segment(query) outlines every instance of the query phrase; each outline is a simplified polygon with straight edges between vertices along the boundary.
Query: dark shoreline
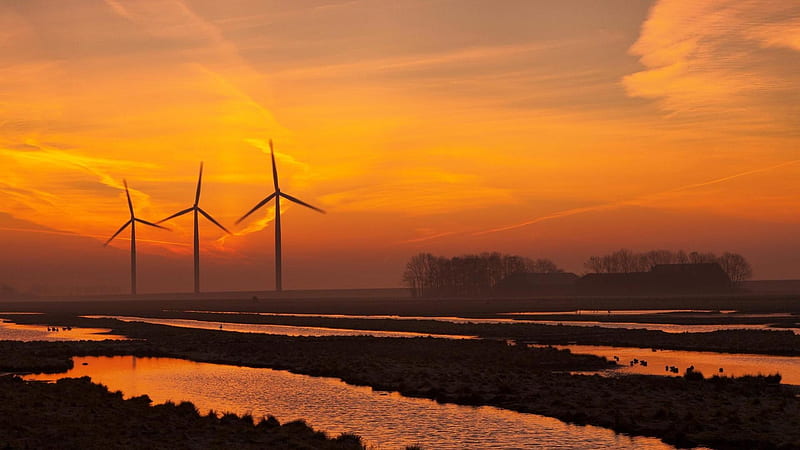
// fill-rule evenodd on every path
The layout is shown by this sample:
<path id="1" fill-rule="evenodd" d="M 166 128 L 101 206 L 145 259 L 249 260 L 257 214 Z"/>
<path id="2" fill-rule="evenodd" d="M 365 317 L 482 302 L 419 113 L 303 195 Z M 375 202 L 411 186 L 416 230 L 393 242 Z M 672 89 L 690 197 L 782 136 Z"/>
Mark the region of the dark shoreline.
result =
<path id="1" fill-rule="evenodd" d="M 70 357 L 135 354 L 139 356 L 168 356 L 202 362 L 280 369 L 308 375 L 336 377 L 350 384 L 368 386 L 381 391 L 397 391 L 406 396 L 430 398 L 442 402 L 470 405 L 490 405 L 521 412 L 541 414 L 573 423 L 598 425 L 628 434 L 658 437 L 668 443 L 680 446 L 704 445 L 719 448 L 800 448 L 800 401 L 789 387 L 771 383 L 762 378 L 734 379 L 693 379 L 646 376 L 605 377 L 567 374 L 563 371 L 594 368 L 608 363 L 550 349 L 528 349 L 523 346 L 508 346 L 502 341 L 413 338 L 334 337 L 314 338 L 275 336 L 170 327 L 137 323 L 109 321 L 99 321 L 115 332 L 146 340 L 124 341 L 35 343 L 0 342 L 0 370 L 8 370 L 8 362 L 18 355 L 34 364 L 39 360 L 49 362 L 47 369 L 52 370 L 56 361 L 71 365 Z"/>

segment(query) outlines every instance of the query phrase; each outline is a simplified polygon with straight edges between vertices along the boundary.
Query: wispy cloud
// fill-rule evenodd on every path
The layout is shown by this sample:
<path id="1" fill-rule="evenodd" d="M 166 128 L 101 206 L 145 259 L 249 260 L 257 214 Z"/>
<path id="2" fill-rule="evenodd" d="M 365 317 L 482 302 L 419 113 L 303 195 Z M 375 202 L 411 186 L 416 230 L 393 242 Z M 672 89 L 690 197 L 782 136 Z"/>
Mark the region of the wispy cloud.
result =
<path id="1" fill-rule="evenodd" d="M 339 211 L 389 211 L 415 215 L 433 214 L 485 207 L 488 204 L 503 204 L 514 203 L 512 191 L 508 189 L 486 185 L 486 181 L 479 176 L 431 167 L 410 167 L 398 169 L 384 169 L 380 171 L 380 178 L 367 181 L 362 186 L 324 195 L 320 198 L 323 203 Z"/>
<path id="2" fill-rule="evenodd" d="M 289 69 L 276 73 L 280 76 L 295 78 L 309 77 L 314 78 L 335 76 L 369 72 L 386 72 L 411 69 L 426 68 L 443 65 L 452 65 L 466 63 L 485 63 L 495 60 L 501 60 L 509 58 L 565 46 L 566 42 L 538 42 L 535 43 L 465 47 L 443 52 L 371 59 L 352 62 Z"/>
<path id="3" fill-rule="evenodd" d="M 736 122 L 749 128 L 778 128 L 785 125 L 787 117 L 780 117 L 788 105 L 776 100 L 774 96 L 794 91 L 800 78 L 797 70 L 787 71 L 780 61 L 767 53 L 767 47 L 780 47 L 796 50 L 800 49 L 797 30 L 800 7 L 796 2 L 745 0 L 659 0 L 652 8 L 638 39 L 630 51 L 638 57 L 646 69 L 624 77 L 623 84 L 630 96 L 655 99 L 664 110 L 677 116 L 703 117 L 725 123 Z M 798 108 L 790 106 L 796 113 Z"/>

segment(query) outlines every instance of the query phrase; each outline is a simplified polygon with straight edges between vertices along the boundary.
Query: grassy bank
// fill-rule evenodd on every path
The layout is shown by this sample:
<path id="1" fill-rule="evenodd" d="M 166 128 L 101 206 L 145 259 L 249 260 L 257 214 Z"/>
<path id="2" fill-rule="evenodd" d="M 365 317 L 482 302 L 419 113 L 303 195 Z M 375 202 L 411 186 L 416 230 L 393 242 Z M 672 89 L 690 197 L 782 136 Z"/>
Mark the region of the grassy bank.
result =
<path id="1" fill-rule="evenodd" d="M 152 405 L 147 395 L 124 400 L 121 393 L 111 393 L 103 386 L 91 383 L 88 378 L 74 379 L 63 379 L 53 384 L 23 381 L 18 377 L 4 376 L 0 378 L 0 448 L 79 448 L 83 449 L 118 448 L 140 449 L 161 448 L 188 449 L 227 448 L 365 449 L 357 436 L 344 434 L 334 439 L 314 430 L 302 422 L 280 423 L 274 418 L 257 419 L 249 416 L 238 417 L 232 414 L 201 416 L 191 403 Z"/>
<path id="2" fill-rule="evenodd" d="M 119 333 L 147 341 L 38 343 L 6 342 L 0 352 L 0 367 L 15 354 L 26 355 L 36 353 L 50 357 L 103 353 L 119 354 L 131 349 L 156 356 L 170 356 L 198 361 L 290 370 L 297 373 L 336 377 L 352 384 L 370 386 L 376 390 L 397 391 L 408 396 L 432 398 L 438 401 L 470 405 L 491 405 L 516 411 L 542 414 L 575 423 L 597 425 L 632 434 L 654 436 L 677 445 L 705 445 L 720 448 L 800 448 L 800 401 L 789 388 L 759 379 L 694 379 L 633 376 L 611 378 L 565 374 L 578 368 L 598 368 L 608 363 L 598 358 L 579 356 L 551 349 L 529 349 L 522 346 L 508 346 L 499 341 L 459 341 L 427 338 L 399 339 L 360 337 L 303 338 L 175 328 L 162 326 L 109 321 L 105 324 Z"/>

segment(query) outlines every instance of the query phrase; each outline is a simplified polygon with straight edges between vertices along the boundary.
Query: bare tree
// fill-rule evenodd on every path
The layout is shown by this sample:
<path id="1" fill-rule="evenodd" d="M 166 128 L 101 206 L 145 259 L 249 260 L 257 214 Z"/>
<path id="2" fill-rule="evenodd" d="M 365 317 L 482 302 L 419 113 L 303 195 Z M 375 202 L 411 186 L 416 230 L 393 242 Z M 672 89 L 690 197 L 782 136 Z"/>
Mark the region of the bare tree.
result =
<path id="1" fill-rule="evenodd" d="M 563 271 L 550 259 L 532 259 L 514 255 L 506 255 L 496 252 L 477 255 L 464 255 L 451 258 L 437 257 L 427 253 L 421 253 L 412 257 L 406 265 L 403 275 L 403 282 L 412 292 L 413 296 L 470 296 L 487 294 L 499 281 L 514 273 L 537 272 L 550 273 Z"/>
<path id="2" fill-rule="evenodd" d="M 713 253 L 710 252 L 704 253 L 694 251 L 688 254 L 690 264 L 691 263 L 695 264 L 704 263 L 710 263 L 717 262 L 717 256 Z"/>
<path id="3" fill-rule="evenodd" d="M 672 264 L 677 262 L 677 254 L 668 250 L 661 249 L 659 250 L 653 250 L 640 254 L 640 266 L 645 270 L 649 270 L 656 265 L 661 264 Z"/>
<path id="4" fill-rule="evenodd" d="M 721 256 L 716 261 L 727 274 L 734 285 L 739 285 L 743 281 L 752 277 L 752 268 L 748 261 L 741 255 L 737 253 L 726 252 Z"/>
<path id="5" fill-rule="evenodd" d="M 421 296 L 425 295 L 427 288 L 431 288 L 434 280 L 435 264 L 436 257 L 429 253 L 420 253 L 417 255 L 413 256 L 407 264 L 403 276 L 403 281 L 412 291 L 412 295 L 417 296 Z"/>
<path id="6" fill-rule="evenodd" d="M 603 262 L 601 257 L 597 256 L 592 256 L 584 263 L 584 267 L 588 272 L 597 273 L 604 273 L 604 267 Z"/>
<path id="7" fill-rule="evenodd" d="M 626 249 L 622 249 L 603 256 L 592 256 L 583 264 L 587 271 L 597 273 L 621 273 L 650 270 L 655 266 L 661 264 L 692 264 L 717 263 L 728 275 L 735 285 L 752 277 L 752 268 L 745 258 L 739 254 L 727 252 L 719 257 L 710 252 L 701 252 L 693 251 L 687 254 L 683 249 L 676 252 L 665 250 L 654 250 L 642 253 L 635 253 Z"/>
<path id="8" fill-rule="evenodd" d="M 526 272 L 533 273 L 556 273 L 563 272 L 563 269 L 558 268 L 558 266 L 552 260 L 544 258 L 541 258 L 533 260 L 528 259 L 525 264 L 526 268 Z"/>

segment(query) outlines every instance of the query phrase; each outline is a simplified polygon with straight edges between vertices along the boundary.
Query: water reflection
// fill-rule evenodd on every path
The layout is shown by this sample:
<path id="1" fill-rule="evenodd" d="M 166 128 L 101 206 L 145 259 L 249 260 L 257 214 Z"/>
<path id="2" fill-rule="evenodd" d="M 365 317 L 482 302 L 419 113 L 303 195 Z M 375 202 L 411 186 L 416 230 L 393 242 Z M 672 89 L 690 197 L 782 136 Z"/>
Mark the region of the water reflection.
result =
<path id="1" fill-rule="evenodd" d="M 280 371 L 200 363 L 166 358 L 102 357 L 75 358 L 75 367 L 64 376 L 89 376 L 113 390 L 121 390 L 126 397 L 147 394 L 156 402 L 190 400 L 204 413 L 211 409 L 221 412 L 250 413 L 255 417 L 271 414 L 283 422 L 303 418 L 313 427 L 334 435 L 344 432 L 353 432 L 360 435 L 374 448 L 403 448 L 408 445 L 419 444 L 428 449 L 461 449 L 470 448 L 493 449 L 528 448 L 627 448 L 652 449 L 673 448 L 656 439 L 624 436 L 600 427 L 570 425 L 555 419 L 531 414 L 523 414 L 491 407 L 478 408 L 437 403 L 431 400 L 408 398 L 395 394 L 375 392 L 369 388 L 350 386 L 336 379 L 312 377 Z M 32 375 L 25 378 L 39 380 L 53 379 L 53 375 Z"/>
<path id="2" fill-rule="evenodd" d="M 31 341 L 67 341 L 90 340 L 94 341 L 110 339 L 119 340 L 127 339 L 126 337 L 112 334 L 106 334 L 111 330 L 100 328 L 81 328 L 73 327 L 70 329 L 63 329 L 66 327 L 43 325 L 27 325 L 17 324 L 6 321 L 0 321 L 0 340 Z"/>
<path id="3" fill-rule="evenodd" d="M 582 310 L 577 310 L 554 312 L 541 311 L 527 312 L 516 312 L 500 313 L 498 314 L 515 316 L 540 315 L 572 314 L 579 315 L 635 315 L 658 314 L 693 313 L 700 313 L 704 314 L 713 313 L 720 313 L 727 314 L 736 312 L 736 310 L 710 310 L 688 309 L 663 309 L 641 310 Z M 779 313 L 782 316 L 787 314 Z"/>
<path id="4" fill-rule="evenodd" d="M 441 321 L 455 323 L 523 323 L 528 321 L 505 318 L 470 318 L 451 316 L 410 316 L 388 315 L 367 315 L 345 314 L 322 314 L 300 313 L 281 313 L 259 312 L 216 311 L 192 310 L 186 310 L 181 312 L 203 314 L 249 315 L 254 315 L 270 317 L 287 317 L 310 318 L 356 319 L 423 320 L 428 320 Z"/>
<path id="5" fill-rule="evenodd" d="M 588 321 L 563 321 L 541 320 L 534 323 L 549 325 L 579 326 L 586 327 L 622 328 L 633 329 L 641 329 L 662 331 L 668 333 L 688 333 L 711 332 L 721 330 L 746 330 L 791 331 L 795 334 L 800 334 L 800 329 L 792 328 L 783 328 L 771 327 L 767 324 L 679 324 L 624 322 Z"/>
<path id="6" fill-rule="evenodd" d="M 708 332 L 720 330 L 739 330 L 743 329 L 762 330 L 788 330 L 800 335 L 800 328 L 781 328 L 771 327 L 767 324 L 684 324 L 628 322 L 595 321 L 577 320 L 573 321 L 505 318 L 471 318 L 447 316 L 416 316 L 316 314 L 251 312 L 190 310 L 181 312 L 205 314 L 254 315 L 273 317 L 295 317 L 349 319 L 380 319 L 403 320 L 429 320 L 458 323 L 515 324 L 526 323 L 548 325 L 563 325 L 588 327 L 597 326 L 608 328 L 644 329 L 662 331 L 669 333 L 702 332 Z M 693 310 L 612 310 L 611 315 L 636 315 L 652 313 L 664 314 L 682 312 L 705 314 L 713 311 Z M 503 315 L 514 316 L 520 315 L 547 316 L 556 314 L 591 315 L 609 315 L 607 312 L 581 310 L 564 312 L 543 312 L 503 313 Z M 772 318 L 793 317 L 783 313 L 771 313 L 769 314 L 743 314 L 736 317 L 755 317 Z M 720 312 L 725 314 L 736 312 L 732 310 L 728 310 Z M 689 314 L 681 317 L 693 317 Z M 699 317 L 708 317 L 707 314 Z"/>
<path id="7" fill-rule="evenodd" d="M 199 329 L 205 329 L 293 336 L 362 336 L 387 337 L 435 337 L 455 339 L 474 339 L 474 336 L 449 335 L 443 335 L 424 333 L 347 329 L 264 324 L 249 324 L 225 322 L 204 321 L 189 319 L 164 319 L 128 316 L 113 316 L 91 315 L 81 317 L 90 318 L 107 318 L 130 322 L 138 322 L 179 327 Z"/>
<path id="8" fill-rule="evenodd" d="M 675 375 L 665 371 L 665 366 L 677 366 L 681 376 L 689 366 L 693 366 L 707 377 L 718 375 L 736 376 L 781 373 L 782 383 L 800 385 L 800 357 L 760 355 L 752 354 L 736 354 L 671 350 L 659 350 L 655 352 L 648 348 L 638 348 L 582 345 L 554 346 L 560 349 L 568 349 L 574 353 L 598 355 L 611 360 L 618 356 L 621 367 L 612 372 L 660 375 Z M 647 366 L 638 363 L 631 366 L 630 361 L 635 359 L 646 361 Z M 723 372 L 718 372 L 721 367 Z"/>

